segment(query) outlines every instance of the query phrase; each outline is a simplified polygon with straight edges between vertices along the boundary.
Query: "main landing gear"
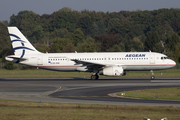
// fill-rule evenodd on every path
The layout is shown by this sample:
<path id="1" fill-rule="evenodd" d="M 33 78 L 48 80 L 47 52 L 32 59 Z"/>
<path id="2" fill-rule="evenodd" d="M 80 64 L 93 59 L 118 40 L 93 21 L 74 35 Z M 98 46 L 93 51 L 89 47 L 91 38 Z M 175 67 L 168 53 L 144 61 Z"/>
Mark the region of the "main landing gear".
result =
<path id="1" fill-rule="evenodd" d="M 92 80 L 96 80 L 99 79 L 99 75 L 96 73 L 94 74 L 93 72 L 93 75 L 91 77 Z"/>
<path id="2" fill-rule="evenodd" d="M 151 72 L 151 78 L 152 80 L 156 78 L 155 77 L 153 71 L 154 70 L 149 71 Z"/>

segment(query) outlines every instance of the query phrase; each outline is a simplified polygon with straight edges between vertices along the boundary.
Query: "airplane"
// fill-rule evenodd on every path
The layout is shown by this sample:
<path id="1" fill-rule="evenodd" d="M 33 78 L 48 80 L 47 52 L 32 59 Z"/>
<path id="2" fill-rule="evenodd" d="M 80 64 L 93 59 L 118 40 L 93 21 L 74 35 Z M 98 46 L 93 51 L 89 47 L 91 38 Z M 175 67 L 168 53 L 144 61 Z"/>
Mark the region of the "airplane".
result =
<path id="1" fill-rule="evenodd" d="M 36 50 L 33 46 L 20 31 L 17 27 L 8 27 L 8 29 L 12 45 L 14 51 L 14 55 L 10 55 L 5 57 L 6 60 L 25 65 L 32 66 L 39 68 L 50 70 L 59 71 L 72 71 L 87 72 L 91 72 L 93 73 L 91 77 L 92 80 L 100 79 L 98 74 L 108 76 L 121 76 L 126 75 L 126 71 L 150 71 L 151 73 L 151 79 L 155 79 L 155 77 L 153 73 L 153 70 L 159 70 L 168 69 L 173 67 L 177 64 L 172 60 L 170 59 L 165 55 L 160 53 L 152 52 L 108 52 L 80 53 L 42 53 Z"/>

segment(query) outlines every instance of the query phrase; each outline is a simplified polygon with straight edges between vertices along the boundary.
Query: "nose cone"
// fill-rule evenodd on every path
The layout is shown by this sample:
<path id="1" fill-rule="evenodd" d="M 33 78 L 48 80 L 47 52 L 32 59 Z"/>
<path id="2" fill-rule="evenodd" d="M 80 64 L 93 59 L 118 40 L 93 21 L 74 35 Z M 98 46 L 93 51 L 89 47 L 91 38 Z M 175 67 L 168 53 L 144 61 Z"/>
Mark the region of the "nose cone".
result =
<path id="1" fill-rule="evenodd" d="M 171 59 L 170 66 L 174 67 L 175 65 L 176 67 L 176 62 L 172 60 Z"/>

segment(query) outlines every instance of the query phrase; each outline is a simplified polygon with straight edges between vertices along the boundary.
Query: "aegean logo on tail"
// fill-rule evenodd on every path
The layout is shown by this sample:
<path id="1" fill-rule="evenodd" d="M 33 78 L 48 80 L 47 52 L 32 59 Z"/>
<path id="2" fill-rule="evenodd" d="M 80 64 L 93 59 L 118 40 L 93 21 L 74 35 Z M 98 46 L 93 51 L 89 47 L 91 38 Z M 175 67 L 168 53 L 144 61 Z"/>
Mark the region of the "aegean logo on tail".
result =
<path id="1" fill-rule="evenodd" d="M 16 50 L 22 49 L 22 51 L 23 49 L 22 54 L 20 58 L 24 58 L 23 57 L 25 54 L 25 49 L 29 50 L 34 51 L 34 50 L 27 47 L 25 47 L 24 43 L 27 43 L 25 41 L 21 40 L 21 38 L 16 35 L 12 34 L 9 34 L 9 35 L 14 37 L 18 39 L 16 39 L 12 40 L 11 43 L 16 42 L 21 42 L 21 44 L 22 46 L 17 47 L 13 48 L 13 49 L 15 53 L 15 49 Z"/>

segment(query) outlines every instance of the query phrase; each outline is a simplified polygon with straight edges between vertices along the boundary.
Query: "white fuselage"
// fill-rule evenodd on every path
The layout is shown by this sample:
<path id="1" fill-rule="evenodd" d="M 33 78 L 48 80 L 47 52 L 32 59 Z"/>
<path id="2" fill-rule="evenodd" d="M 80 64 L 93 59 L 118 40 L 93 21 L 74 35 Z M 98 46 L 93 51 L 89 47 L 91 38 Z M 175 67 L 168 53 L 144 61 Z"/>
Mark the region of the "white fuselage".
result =
<path id="1" fill-rule="evenodd" d="M 63 71 L 83 71 L 92 72 L 92 70 L 90 69 L 85 69 L 87 65 L 79 64 L 78 64 L 71 60 L 77 59 L 75 60 L 83 61 L 96 64 L 101 64 L 107 66 L 120 66 L 122 67 L 124 71 L 134 71 L 153 70 L 157 70 L 168 69 L 173 67 L 177 64 L 172 60 L 167 58 L 167 56 L 159 53 L 151 52 L 111 52 L 105 53 L 106 52 L 102 53 L 60 53 L 32 54 L 25 55 L 24 58 L 28 60 L 23 61 L 19 62 L 22 64 L 39 67 L 40 68 L 52 70 Z"/>

